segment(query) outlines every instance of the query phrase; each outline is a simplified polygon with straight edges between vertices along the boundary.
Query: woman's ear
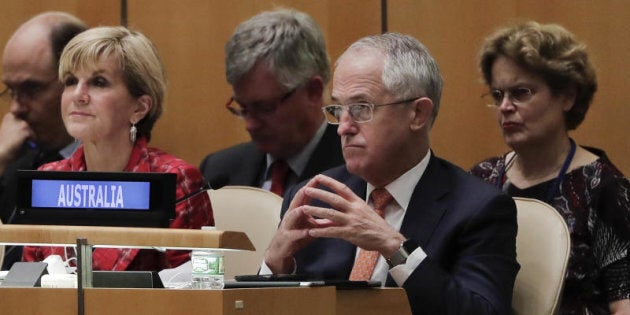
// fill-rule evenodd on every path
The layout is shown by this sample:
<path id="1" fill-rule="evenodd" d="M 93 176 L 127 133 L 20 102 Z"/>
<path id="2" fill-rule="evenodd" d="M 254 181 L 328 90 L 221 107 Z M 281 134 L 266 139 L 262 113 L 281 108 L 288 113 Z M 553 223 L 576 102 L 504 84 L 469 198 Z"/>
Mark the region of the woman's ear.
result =
<path id="1" fill-rule="evenodd" d="M 413 110 L 410 115 L 411 115 L 411 121 L 410 128 L 414 131 L 420 130 L 425 127 L 430 128 L 432 123 L 432 116 L 434 104 L 433 104 L 432 100 L 427 97 L 423 97 L 413 101 L 412 106 Z"/>
<path id="2" fill-rule="evenodd" d="M 136 123 L 144 118 L 149 112 L 153 105 L 153 101 L 151 97 L 150 96 L 145 94 L 137 98 L 137 101 L 132 114 L 132 121 L 135 121 Z"/>
<path id="3" fill-rule="evenodd" d="M 577 92 L 575 88 L 571 88 L 568 92 L 564 93 L 561 95 L 561 99 L 563 103 L 562 107 L 564 112 L 567 112 L 571 110 L 575 103 Z"/>

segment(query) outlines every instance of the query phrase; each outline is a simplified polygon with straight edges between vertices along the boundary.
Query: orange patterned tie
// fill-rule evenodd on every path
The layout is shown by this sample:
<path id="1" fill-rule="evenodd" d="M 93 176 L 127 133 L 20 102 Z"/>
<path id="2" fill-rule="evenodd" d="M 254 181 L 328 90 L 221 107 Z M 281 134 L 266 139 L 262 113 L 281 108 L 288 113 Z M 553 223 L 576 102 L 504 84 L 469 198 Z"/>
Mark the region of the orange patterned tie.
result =
<path id="1" fill-rule="evenodd" d="M 375 266 L 380 255 L 378 251 L 369 251 L 360 249 L 350 275 L 349 280 L 370 280 Z M 384 209 L 393 199 L 390 193 L 384 188 L 379 188 L 372 191 L 371 196 L 375 210 L 382 218 L 384 215 Z"/>
<path id="2" fill-rule="evenodd" d="M 284 192 L 284 186 L 286 182 L 288 175 L 289 171 L 289 167 L 287 163 L 283 160 L 277 160 L 272 163 L 271 168 L 271 179 L 272 181 L 270 191 L 282 197 Z"/>

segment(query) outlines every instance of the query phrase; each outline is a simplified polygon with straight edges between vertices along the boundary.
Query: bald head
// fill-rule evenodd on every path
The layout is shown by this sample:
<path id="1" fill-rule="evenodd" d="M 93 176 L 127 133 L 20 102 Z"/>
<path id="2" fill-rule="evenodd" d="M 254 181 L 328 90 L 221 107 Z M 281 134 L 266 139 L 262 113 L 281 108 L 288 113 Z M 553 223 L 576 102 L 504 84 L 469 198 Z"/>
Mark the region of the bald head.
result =
<path id="1" fill-rule="evenodd" d="M 35 16 L 24 23 L 17 29 L 6 44 L 3 56 L 3 61 L 15 58 L 15 53 L 24 54 L 28 52 L 38 53 L 40 57 L 45 57 L 52 67 L 56 70 L 59 58 L 64 47 L 70 39 L 81 32 L 88 28 L 81 20 L 67 13 L 54 11 L 52 12 L 46 12 Z"/>
<path id="2" fill-rule="evenodd" d="M 11 37 L 4 48 L 2 59 L 2 83 L 11 91 L 10 112 L 15 118 L 27 122 L 31 131 L 30 139 L 46 149 L 59 149 L 73 140 L 67 133 L 62 121 L 60 111 L 60 103 L 63 87 L 58 78 L 58 61 L 64 47 L 74 36 L 87 28 L 85 24 L 77 18 L 69 14 L 61 12 L 47 12 L 38 15 L 27 21 L 18 28 Z"/>

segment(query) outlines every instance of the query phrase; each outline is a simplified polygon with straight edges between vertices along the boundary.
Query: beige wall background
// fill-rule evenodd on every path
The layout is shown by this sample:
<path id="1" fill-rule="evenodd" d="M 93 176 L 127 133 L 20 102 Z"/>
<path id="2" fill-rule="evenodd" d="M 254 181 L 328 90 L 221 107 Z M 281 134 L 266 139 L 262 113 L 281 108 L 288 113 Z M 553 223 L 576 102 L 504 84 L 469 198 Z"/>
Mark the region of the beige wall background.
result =
<path id="1" fill-rule="evenodd" d="M 626 175 L 630 174 L 630 146 L 628 141 L 630 113 L 630 105 L 627 83 L 630 78 L 630 60 L 627 53 L 630 48 L 630 1 L 585 1 L 563 0 L 546 1 L 524 0 L 495 1 L 435 1 L 389 0 L 389 30 L 411 34 L 421 40 L 430 50 L 438 62 L 445 80 L 442 107 L 432 135 L 433 146 L 437 154 L 445 157 L 466 168 L 488 156 L 501 154 L 509 149 L 503 144 L 492 108 L 488 109 L 481 101 L 480 95 L 487 91 L 481 83 L 477 62 L 477 53 L 485 36 L 504 25 L 532 19 L 542 23 L 557 23 L 564 26 L 586 43 L 597 72 L 599 87 L 585 120 L 571 135 L 579 144 L 603 148 L 612 160 Z"/>
<path id="2" fill-rule="evenodd" d="M 572 135 L 580 144 L 603 148 L 615 164 L 626 174 L 630 174 L 630 148 L 628 140 L 630 113 L 626 83 L 630 78 L 630 60 L 626 57 L 630 47 L 630 31 L 627 23 L 630 19 L 630 2 L 565 0 L 550 1 L 520 0 L 490 1 L 388 0 L 387 5 L 388 30 L 411 34 L 424 43 L 438 61 L 445 80 L 445 86 L 441 109 L 432 137 L 434 150 L 440 156 L 450 160 L 466 169 L 483 158 L 506 152 L 492 111 L 484 106 L 480 97 L 486 89 L 480 82 L 477 66 L 477 52 L 484 37 L 499 27 L 511 23 L 532 19 L 541 22 L 562 24 L 588 45 L 590 54 L 597 69 L 599 89 L 585 121 Z M 231 89 L 224 79 L 224 57 L 223 46 L 239 23 L 260 11 L 280 6 L 291 7 L 307 12 L 319 23 L 326 37 L 330 56 L 333 62 L 348 44 L 363 36 L 381 32 L 381 0 L 280 0 L 276 1 L 248 0 L 221 1 L 215 0 L 127 0 L 128 25 L 143 32 L 154 41 L 167 68 L 169 87 L 165 113 L 155 127 L 152 145 L 166 150 L 196 165 L 208 153 L 248 140 L 243 124 L 225 110 L 224 104 L 231 95 Z M 121 24 L 121 0 L 33 0 L 11 1 L 5 0 L 0 11 L 0 42 L 2 46 L 16 27 L 32 15 L 47 10 L 62 10 L 76 15 L 92 26 Z M 9 110 L 3 105 L 1 112 Z"/>

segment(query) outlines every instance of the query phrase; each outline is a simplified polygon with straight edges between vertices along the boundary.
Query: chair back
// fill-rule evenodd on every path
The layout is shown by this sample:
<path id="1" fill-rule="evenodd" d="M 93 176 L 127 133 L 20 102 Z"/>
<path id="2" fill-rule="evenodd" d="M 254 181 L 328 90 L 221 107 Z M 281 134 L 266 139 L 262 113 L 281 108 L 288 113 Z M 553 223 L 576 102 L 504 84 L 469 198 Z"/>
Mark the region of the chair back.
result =
<path id="1" fill-rule="evenodd" d="M 225 279 L 231 279 L 236 275 L 257 273 L 263 260 L 263 255 L 275 233 L 279 224 L 282 201 L 282 197 L 263 189 L 245 186 L 225 186 L 220 189 L 208 191 L 213 210 L 216 228 L 220 230 L 242 231 L 246 233 L 256 249 L 254 252 L 248 251 L 225 252 Z"/>
<path id="2" fill-rule="evenodd" d="M 544 202 L 534 199 L 514 197 L 517 209 L 518 234 L 516 240 L 517 259 L 521 267 L 516 279 L 513 293 L 512 306 L 515 315 L 536 314 L 557 314 L 559 308 L 566 270 L 570 252 L 570 234 L 565 221 L 555 208 Z"/>
<path id="3" fill-rule="evenodd" d="M 5 246 L 4 245 L 0 245 L 0 268 L 3 264 L 5 250 Z M 0 220 L 0 225 L 2 225 L 2 220 Z"/>

